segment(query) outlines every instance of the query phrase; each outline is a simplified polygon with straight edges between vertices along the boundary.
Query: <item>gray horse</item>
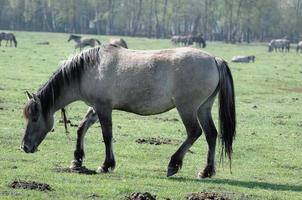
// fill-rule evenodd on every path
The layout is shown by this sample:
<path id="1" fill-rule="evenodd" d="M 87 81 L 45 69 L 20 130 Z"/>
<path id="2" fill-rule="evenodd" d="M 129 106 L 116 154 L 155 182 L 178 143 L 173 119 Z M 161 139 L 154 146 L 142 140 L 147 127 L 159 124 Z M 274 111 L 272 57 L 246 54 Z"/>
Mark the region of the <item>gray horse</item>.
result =
<path id="1" fill-rule="evenodd" d="M 28 95 L 29 99 L 24 109 L 24 114 L 26 121 L 26 127 L 21 147 L 26 153 L 34 153 L 47 134 L 51 131 L 54 123 L 54 113 L 58 110 L 71 103 L 80 100 L 93 107 L 100 122 L 105 146 L 105 159 L 102 165 L 98 168 L 97 172 L 107 172 L 115 168 L 115 160 L 112 145 L 112 113 L 113 109 L 144 115 L 153 115 L 165 112 L 176 107 L 186 129 L 187 137 L 177 151 L 172 155 L 168 168 L 167 176 L 171 176 L 177 173 L 182 165 L 185 154 L 204 131 L 208 146 L 207 164 L 202 173 L 198 174 L 200 178 L 212 177 L 215 173 L 215 152 L 217 136 L 217 132 L 212 118 L 211 111 L 215 98 L 219 92 L 219 108 L 220 137 L 225 154 L 231 161 L 232 146 L 236 131 L 235 96 L 232 75 L 227 63 L 221 59 L 194 48 L 181 48 L 160 50 L 142 51 L 130 50 L 112 45 L 108 45 L 87 50 L 66 61 L 38 91 L 36 95 Z M 84 135 L 78 135 L 76 149 L 74 154 L 75 158 L 73 162 L 75 168 L 81 167 L 84 155 L 83 144 Z"/>
<path id="2" fill-rule="evenodd" d="M 15 47 L 17 47 L 17 41 L 15 35 L 12 33 L 6 33 L 2 32 L 1 34 L 0 32 L 0 47 L 1 45 L 2 40 L 6 40 L 6 47 L 8 44 L 9 41 L 10 43 L 10 47 L 12 47 L 12 42 L 13 42 Z"/>
<path id="3" fill-rule="evenodd" d="M 94 46 L 99 45 L 102 43 L 98 40 L 93 38 L 87 38 L 80 36 L 74 35 L 70 35 L 70 38 L 69 36 L 68 42 L 71 42 L 69 41 L 74 40 L 76 42 L 75 49 L 80 48 L 80 51 L 87 46 L 96 47 Z"/>
<path id="4" fill-rule="evenodd" d="M 232 58 L 232 62 L 237 62 L 244 63 L 255 62 L 255 56 L 236 56 Z"/>
<path id="5" fill-rule="evenodd" d="M 274 49 L 276 53 L 277 51 L 278 49 L 279 51 L 280 52 L 284 52 L 284 50 L 287 50 L 288 53 L 290 50 L 290 41 L 286 39 L 273 39 L 275 40 L 271 40 L 268 46 L 268 51 L 271 52 L 272 52 Z"/>
<path id="6" fill-rule="evenodd" d="M 302 41 L 300 41 L 297 45 L 296 52 L 299 53 L 299 50 L 301 54 L 302 50 Z"/>

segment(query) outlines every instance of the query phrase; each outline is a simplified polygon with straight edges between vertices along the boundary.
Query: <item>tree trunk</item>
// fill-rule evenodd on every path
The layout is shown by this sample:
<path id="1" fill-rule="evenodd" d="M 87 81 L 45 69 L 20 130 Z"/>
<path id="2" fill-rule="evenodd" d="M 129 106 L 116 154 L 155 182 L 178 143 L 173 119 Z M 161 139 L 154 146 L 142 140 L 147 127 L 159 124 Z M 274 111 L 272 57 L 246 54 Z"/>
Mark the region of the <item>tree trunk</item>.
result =
<path id="1" fill-rule="evenodd" d="M 164 0 L 163 14 L 162 27 L 162 34 L 163 38 L 166 38 L 167 33 L 166 32 L 166 18 L 167 10 L 168 0 Z"/>
<path id="2" fill-rule="evenodd" d="M 155 27 L 156 31 L 155 35 L 157 39 L 158 38 L 160 37 L 160 26 L 161 26 L 159 21 L 158 14 L 158 0 L 154 0 L 154 13 L 156 22 Z"/>
<path id="3" fill-rule="evenodd" d="M 142 0 L 139 0 L 138 12 L 136 16 L 133 21 L 133 29 L 132 36 L 135 36 L 137 32 L 138 27 L 140 19 L 141 19 L 142 4 Z"/>
<path id="4" fill-rule="evenodd" d="M 193 25 L 193 29 L 192 34 L 195 35 L 197 34 L 198 28 L 200 24 L 201 14 L 200 12 L 195 19 Z"/>

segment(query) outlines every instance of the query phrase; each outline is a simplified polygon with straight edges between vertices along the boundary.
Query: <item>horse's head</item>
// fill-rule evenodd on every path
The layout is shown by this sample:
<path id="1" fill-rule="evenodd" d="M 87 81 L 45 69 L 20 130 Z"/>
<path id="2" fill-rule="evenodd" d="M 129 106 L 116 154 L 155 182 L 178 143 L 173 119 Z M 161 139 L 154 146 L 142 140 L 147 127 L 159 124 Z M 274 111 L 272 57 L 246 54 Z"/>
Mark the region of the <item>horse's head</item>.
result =
<path id="1" fill-rule="evenodd" d="M 24 109 L 24 116 L 26 120 L 26 127 L 23 139 L 21 145 L 21 149 L 22 149 L 27 153 L 34 153 L 39 145 L 43 140 L 49 131 L 52 129 L 54 120 L 52 115 L 50 116 L 45 116 L 42 111 L 42 106 L 40 100 L 35 94 L 31 95 L 27 92 L 28 100 L 28 101 Z"/>
<path id="2" fill-rule="evenodd" d="M 73 35 L 70 35 L 68 41 L 69 42 L 73 39 Z"/>

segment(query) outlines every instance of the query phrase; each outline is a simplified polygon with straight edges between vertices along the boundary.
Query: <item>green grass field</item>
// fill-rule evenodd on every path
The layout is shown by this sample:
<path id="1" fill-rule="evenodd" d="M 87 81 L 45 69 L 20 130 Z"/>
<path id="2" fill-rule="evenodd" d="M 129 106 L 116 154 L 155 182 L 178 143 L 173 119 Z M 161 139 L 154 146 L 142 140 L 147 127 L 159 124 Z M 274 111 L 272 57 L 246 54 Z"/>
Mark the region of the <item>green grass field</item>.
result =
<path id="1" fill-rule="evenodd" d="M 230 64 L 235 84 L 237 107 L 237 136 L 235 141 L 231 175 L 227 162 L 219 165 L 219 151 L 217 151 L 217 173 L 212 179 L 196 180 L 197 173 L 203 169 L 206 159 L 207 145 L 203 134 L 191 149 L 194 153 L 187 153 L 182 170 L 172 178 L 166 178 L 166 169 L 171 156 L 179 146 L 174 144 L 159 145 L 139 144 L 135 142 L 138 138 L 153 137 L 160 137 L 184 140 L 186 136 L 183 125 L 180 121 L 168 119 L 180 119 L 175 109 L 160 115 L 145 117 L 114 110 L 113 119 L 114 148 L 117 164 L 115 171 L 109 174 L 87 175 L 57 172 L 53 169 L 60 167 L 68 167 L 73 157 L 76 135 L 76 127 L 69 127 L 71 140 L 66 137 L 63 125 L 59 123 L 60 115 L 56 113 L 54 132 L 50 132 L 35 154 L 26 154 L 20 151 L 19 146 L 24 132 L 23 107 L 27 100 L 24 91 L 35 92 L 43 84 L 58 67 L 60 61 L 69 57 L 73 52 L 73 43 L 67 43 L 68 34 L 50 33 L 16 32 L 18 48 L 0 46 L 0 199 L 84 199 L 95 193 L 100 200 L 121 199 L 134 192 L 149 192 L 157 195 L 158 199 L 184 199 L 188 193 L 205 191 L 225 194 L 234 199 L 302 199 L 302 56 L 293 51 L 289 53 L 268 53 L 265 44 L 235 45 L 213 42 L 209 42 L 205 50 L 228 61 L 234 56 L 254 54 L 257 62 L 250 64 Z M 96 169 L 104 160 L 104 147 L 101 137 L 99 124 L 95 124 L 88 132 L 85 142 L 86 159 L 83 164 L 90 169 Z M 130 49 L 151 49 L 174 48 L 169 40 L 162 40 L 125 37 Z M 48 192 L 10 188 L 8 184 L 17 179 L 47 183 L 55 190 Z M 78 124 L 88 107 L 80 101 L 68 106 L 68 116 L 73 124 Z M 106 36 L 93 36 L 105 43 L 110 39 Z M 217 122 L 217 106 L 215 102 L 213 116 Z M 34 43 L 48 41 L 51 45 L 38 45 Z"/>

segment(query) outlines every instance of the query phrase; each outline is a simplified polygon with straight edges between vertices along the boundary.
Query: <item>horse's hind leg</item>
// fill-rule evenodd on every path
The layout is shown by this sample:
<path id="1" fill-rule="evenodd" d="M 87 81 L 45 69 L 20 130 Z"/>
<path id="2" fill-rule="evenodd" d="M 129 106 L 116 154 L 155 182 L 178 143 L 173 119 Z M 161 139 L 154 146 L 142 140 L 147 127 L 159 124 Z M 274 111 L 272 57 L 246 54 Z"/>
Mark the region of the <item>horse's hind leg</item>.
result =
<path id="1" fill-rule="evenodd" d="M 87 131 L 98 119 L 97 115 L 93 109 L 94 108 L 89 108 L 86 115 L 85 116 L 82 120 L 77 131 L 77 137 L 76 148 L 74 152 L 74 159 L 71 163 L 70 169 L 74 169 L 78 168 L 82 166 L 83 158 L 85 157 L 84 150 L 84 138 Z"/>
<path id="2" fill-rule="evenodd" d="M 197 117 L 197 108 L 192 107 L 192 103 L 190 106 L 188 103 L 188 106 L 182 105 L 183 106 L 178 106 L 176 107 L 183 122 L 186 129 L 187 134 L 187 138 L 179 148 L 172 156 L 168 166 L 168 170 L 167 175 L 168 177 L 173 175 L 177 173 L 182 166 L 183 160 L 184 157 L 186 153 L 202 133 L 202 131 L 198 122 Z"/>
<path id="3" fill-rule="evenodd" d="M 217 131 L 214 124 L 211 113 L 211 111 L 214 99 L 210 97 L 198 110 L 198 118 L 204 132 L 208 145 L 208 149 L 207 164 L 203 171 L 198 174 L 199 179 L 200 178 L 205 178 L 213 176 L 215 173 L 215 152 L 217 135 Z"/>

